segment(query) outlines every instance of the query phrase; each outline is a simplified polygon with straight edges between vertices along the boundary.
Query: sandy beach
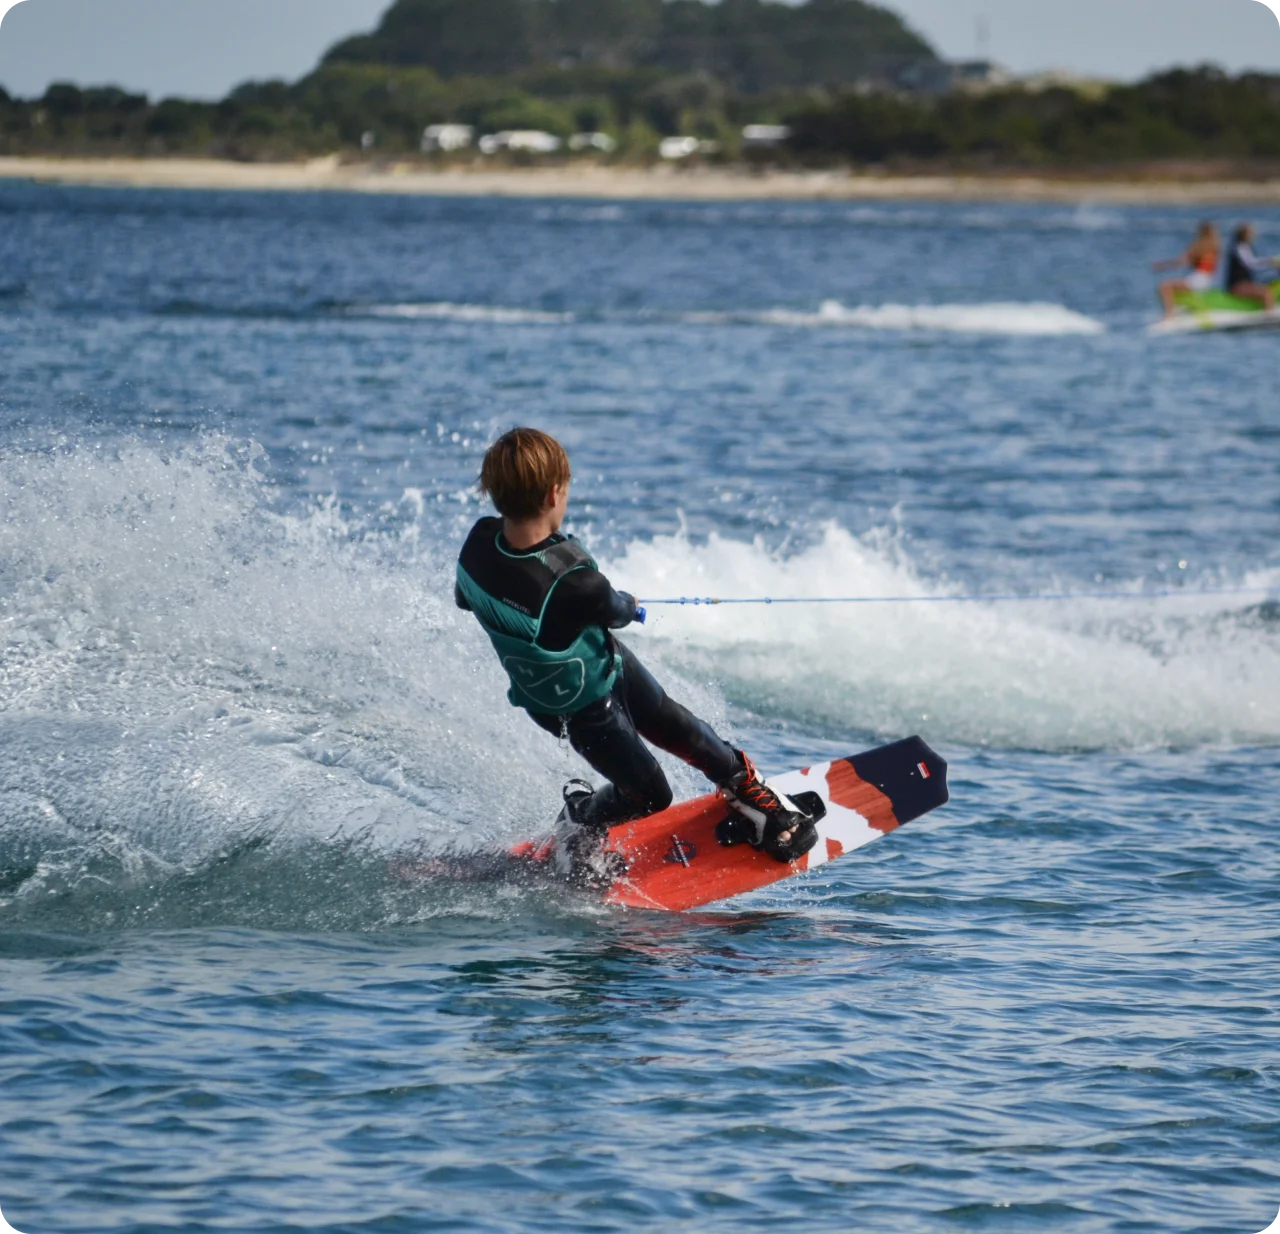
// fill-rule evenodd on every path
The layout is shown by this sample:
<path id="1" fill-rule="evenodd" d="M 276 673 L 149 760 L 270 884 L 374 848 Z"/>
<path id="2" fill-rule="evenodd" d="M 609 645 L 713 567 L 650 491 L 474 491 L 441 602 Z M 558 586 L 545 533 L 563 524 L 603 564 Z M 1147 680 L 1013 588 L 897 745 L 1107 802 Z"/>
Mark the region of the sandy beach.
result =
<path id="1" fill-rule="evenodd" d="M 59 184 L 125 187 L 257 191 L 330 191 L 451 196 L 508 196 L 613 199 L 764 200 L 871 200 L 898 199 L 1133 204 L 1280 204 L 1280 180 L 1074 178 L 1024 175 L 895 175 L 842 171 L 755 171 L 733 168 L 621 168 L 582 163 L 541 168 L 452 168 L 436 170 L 409 163 L 388 164 L 344 163 L 334 156 L 304 162 L 255 164 L 212 159 L 118 159 L 27 157 L 0 158 L 0 178 Z"/>

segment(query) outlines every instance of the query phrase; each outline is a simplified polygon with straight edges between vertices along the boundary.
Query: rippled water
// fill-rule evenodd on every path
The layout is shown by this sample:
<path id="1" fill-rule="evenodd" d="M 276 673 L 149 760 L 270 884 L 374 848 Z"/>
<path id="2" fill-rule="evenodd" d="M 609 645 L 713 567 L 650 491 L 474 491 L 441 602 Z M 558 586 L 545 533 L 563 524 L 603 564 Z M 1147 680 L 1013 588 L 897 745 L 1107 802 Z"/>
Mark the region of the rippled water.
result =
<path id="1" fill-rule="evenodd" d="M 1150 339 L 1151 260 L 1178 251 L 1198 214 L 1179 210 L 943 205 L 564 203 L 90 191 L 7 186 L 0 193 L 0 1205 L 18 1230 L 886 1230 L 1260 1231 L 1280 1208 L 1276 804 L 1280 783 L 1280 429 L 1272 338 Z M 777 771 L 919 731 L 950 760 L 954 803 L 849 861 L 708 913 L 668 917 L 608 910 L 565 890 L 405 879 L 404 858 L 506 843 L 542 828 L 579 763 L 504 705 L 500 671 L 473 621 L 451 609 L 450 563 L 479 506 L 471 484 L 487 441 L 516 421 L 555 431 L 575 460 L 573 524 L 621 587 L 659 596 L 1069 596 L 1016 603 L 662 610 L 630 641 L 672 689 Z M 696 774 L 670 767 L 682 795 L 701 790 Z"/>

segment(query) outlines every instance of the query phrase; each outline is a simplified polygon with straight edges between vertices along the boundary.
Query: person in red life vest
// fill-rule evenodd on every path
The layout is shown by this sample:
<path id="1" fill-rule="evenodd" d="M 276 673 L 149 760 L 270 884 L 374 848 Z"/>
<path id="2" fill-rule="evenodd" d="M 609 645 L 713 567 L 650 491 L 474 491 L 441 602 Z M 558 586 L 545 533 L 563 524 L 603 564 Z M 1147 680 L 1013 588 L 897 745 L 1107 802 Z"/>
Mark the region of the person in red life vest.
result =
<path id="1" fill-rule="evenodd" d="M 746 754 L 731 747 L 704 722 L 672 699 L 616 633 L 644 617 L 633 595 L 615 590 L 586 549 L 561 531 L 568 505 L 571 471 L 567 455 L 557 440 L 535 429 L 517 428 L 501 437 L 486 453 L 479 482 L 499 513 L 476 522 L 459 555 L 455 598 L 458 607 L 473 613 L 489 638 L 510 680 L 508 699 L 548 733 L 563 737 L 609 784 L 595 792 L 580 780 L 566 786 L 560 824 L 569 824 L 583 849 L 601 841 L 610 826 L 659 812 L 672 805 L 672 790 L 646 740 L 697 768 L 717 785 L 744 824 L 738 836 L 780 862 L 796 861 L 818 841 L 815 822 L 765 783 Z"/>
<path id="2" fill-rule="evenodd" d="M 1253 226 L 1243 223 L 1235 230 L 1228 258 L 1225 286 L 1229 293 L 1239 298 L 1258 302 L 1266 311 L 1276 308 L 1276 298 L 1273 283 L 1277 276 L 1277 260 L 1273 258 L 1259 258 L 1253 248 L 1256 238 Z"/>
<path id="3" fill-rule="evenodd" d="M 1221 252 L 1221 241 L 1217 227 L 1209 220 L 1199 225 L 1196 237 L 1182 256 L 1154 263 L 1152 268 L 1157 271 L 1189 266 L 1189 272 L 1182 278 L 1167 280 L 1159 285 L 1159 294 L 1166 319 L 1175 312 L 1175 295 L 1179 292 L 1199 292 L 1211 290 L 1215 284 Z"/>

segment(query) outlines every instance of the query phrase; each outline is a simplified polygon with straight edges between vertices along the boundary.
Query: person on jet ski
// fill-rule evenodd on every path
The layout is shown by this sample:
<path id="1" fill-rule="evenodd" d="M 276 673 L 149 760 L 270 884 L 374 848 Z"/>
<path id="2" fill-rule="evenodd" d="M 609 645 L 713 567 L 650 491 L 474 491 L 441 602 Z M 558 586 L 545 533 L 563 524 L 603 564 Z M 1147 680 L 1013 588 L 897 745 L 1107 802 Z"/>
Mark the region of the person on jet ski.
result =
<path id="1" fill-rule="evenodd" d="M 1229 250 L 1225 283 L 1226 290 L 1235 297 L 1260 303 L 1265 310 L 1275 309 L 1276 304 L 1275 288 L 1271 285 L 1277 277 L 1277 259 L 1257 257 L 1253 247 L 1256 237 L 1253 227 L 1249 224 L 1242 224 L 1234 231 L 1232 244 Z"/>
<path id="2" fill-rule="evenodd" d="M 609 784 L 595 792 L 580 780 L 567 785 L 560 823 L 571 825 L 570 846 L 587 850 L 614 825 L 660 812 L 672 805 L 672 789 L 645 740 L 696 767 L 717 785 L 736 815 L 724 843 L 747 842 L 782 863 L 799 860 L 819 839 L 815 822 L 762 780 L 749 757 L 722 740 L 708 724 L 668 697 L 660 684 L 614 632 L 645 618 L 634 597 L 614 589 L 585 549 L 560 530 L 567 511 L 571 473 L 568 456 L 556 439 L 532 428 L 517 428 L 502 436 L 486 453 L 479 483 L 496 507 L 499 516 L 480 519 L 469 534 L 458 560 L 455 599 L 459 608 L 473 613 L 489 638 L 511 682 L 507 699 L 547 732 L 566 740 Z"/>
<path id="3" fill-rule="evenodd" d="M 1159 271 L 1184 266 L 1190 270 L 1183 278 L 1167 280 L 1161 283 L 1158 290 L 1166 318 L 1172 317 L 1175 310 L 1175 295 L 1179 292 L 1200 292 L 1210 290 L 1213 286 L 1221 253 L 1221 242 L 1217 226 L 1209 220 L 1199 225 L 1196 237 L 1181 257 L 1153 263 L 1153 270 Z"/>

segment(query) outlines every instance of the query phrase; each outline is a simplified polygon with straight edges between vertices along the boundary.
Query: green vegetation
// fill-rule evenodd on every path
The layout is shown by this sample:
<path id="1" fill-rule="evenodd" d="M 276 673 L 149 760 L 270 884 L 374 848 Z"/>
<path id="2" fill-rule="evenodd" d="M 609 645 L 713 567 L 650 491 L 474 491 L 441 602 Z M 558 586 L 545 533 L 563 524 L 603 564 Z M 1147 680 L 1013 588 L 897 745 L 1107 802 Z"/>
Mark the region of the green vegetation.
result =
<path id="1" fill-rule="evenodd" d="M 750 94 L 883 78 L 899 64 L 937 58 L 929 45 L 887 10 L 858 0 L 812 0 L 798 7 L 765 0 L 723 0 L 715 5 L 693 0 L 461 0 L 395 0 L 375 33 L 343 41 L 329 52 L 325 62 L 425 66 L 444 76 L 504 76 L 537 68 L 592 65 L 621 70 L 656 69 L 667 75 L 700 74 L 715 78 L 731 91 Z"/>
<path id="2" fill-rule="evenodd" d="M 1177 70 L 1152 77 L 1137 85 L 1113 87 L 1096 96 L 1059 88 L 1038 92 L 1010 88 L 981 94 L 956 94 L 937 100 L 854 94 L 811 102 L 788 114 L 795 131 L 791 146 L 799 157 L 823 158 L 838 155 L 852 162 L 912 161 L 967 166 L 1028 167 L 1080 167 L 1169 160 L 1229 160 L 1243 163 L 1280 159 L 1280 77 L 1251 74 L 1234 79 L 1208 66 L 1195 70 Z"/>
<path id="3" fill-rule="evenodd" d="M 932 51 L 891 13 L 858 0 L 816 0 L 794 7 L 758 0 L 530 0 L 396 0 L 376 32 L 338 44 L 315 71 L 299 82 L 248 82 L 217 104 L 171 99 L 156 102 L 118 90 L 55 85 L 39 100 L 14 100 L 0 89 L 0 154 L 197 155 L 253 160 L 302 158 L 328 154 L 396 160 L 418 157 L 425 126 L 447 122 L 472 125 L 477 134 L 535 128 L 561 136 L 603 130 L 619 143 L 613 159 L 641 163 L 655 158 L 661 136 L 680 134 L 705 139 L 724 161 L 742 157 L 741 130 L 746 124 L 781 123 L 793 130 L 787 145 L 750 156 L 798 166 L 881 165 L 902 168 L 1106 170 L 1156 162 L 1230 161 L 1243 171 L 1280 160 L 1280 78 L 1253 74 L 1233 78 L 1211 67 L 1165 73 L 1135 85 L 1085 90 L 1008 87 L 930 97 L 899 88 L 920 68 L 941 68 Z M 475 147 L 439 158 L 480 159 Z M 494 157 L 527 161 L 545 156 L 511 154 Z"/>

